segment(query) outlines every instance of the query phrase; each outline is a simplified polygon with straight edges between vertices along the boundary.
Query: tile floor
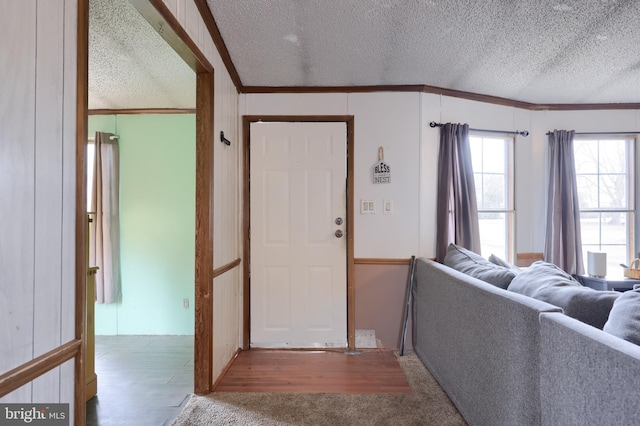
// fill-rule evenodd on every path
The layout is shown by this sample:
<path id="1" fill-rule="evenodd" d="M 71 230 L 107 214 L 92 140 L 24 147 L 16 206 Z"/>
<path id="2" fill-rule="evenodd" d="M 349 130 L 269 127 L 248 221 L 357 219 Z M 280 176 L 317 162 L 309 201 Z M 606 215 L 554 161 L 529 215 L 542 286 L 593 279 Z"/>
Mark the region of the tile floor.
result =
<path id="1" fill-rule="evenodd" d="M 96 336 L 96 371 L 98 378 L 98 395 L 87 402 L 87 426 L 133 425 L 137 426 L 154 425 L 170 425 L 183 407 L 193 389 L 193 336 Z"/>

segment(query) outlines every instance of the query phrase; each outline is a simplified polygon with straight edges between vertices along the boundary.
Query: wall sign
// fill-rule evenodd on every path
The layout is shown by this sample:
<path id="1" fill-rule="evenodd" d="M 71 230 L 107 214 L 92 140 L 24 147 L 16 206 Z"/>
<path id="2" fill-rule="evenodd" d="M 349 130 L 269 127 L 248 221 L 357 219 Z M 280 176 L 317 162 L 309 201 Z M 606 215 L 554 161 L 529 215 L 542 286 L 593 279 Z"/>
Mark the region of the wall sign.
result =
<path id="1" fill-rule="evenodd" d="M 373 184 L 390 183 L 390 166 L 384 162 L 384 151 L 383 147 L 379 147 L 378 152 L 378 162 L 374 165 L 373 170 Z"/>

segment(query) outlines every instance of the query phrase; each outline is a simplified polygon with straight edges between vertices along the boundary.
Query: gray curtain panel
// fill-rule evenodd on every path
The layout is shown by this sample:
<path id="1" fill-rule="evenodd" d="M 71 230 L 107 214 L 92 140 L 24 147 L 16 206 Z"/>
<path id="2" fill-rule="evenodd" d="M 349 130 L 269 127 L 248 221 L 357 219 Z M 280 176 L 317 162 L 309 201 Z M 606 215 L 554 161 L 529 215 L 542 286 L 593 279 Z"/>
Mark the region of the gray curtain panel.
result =
<path id="1" fill-rule="evenodd" d="M 544 257 L 546 261 L 554 264 L 571 274 L 584 274 L 582 251 L 579 204 L 578 199 L 573 146 L 574 131 L 556 130 L 549 134 L 548 142 L 549 148 L 550 169 L 548 192 L 546 229 L 545 248 Z"/>
<path id="2" fill-rule="evenodd" d="M 120 300 L 121 277 L 120 272 L 119 185 L 119 153 L 117 141 L 111 139 L 112 133 L 97 132 L 95 138 L 95 156 L 92 189 L 91 211 L 94 212 L 93 221 L 90 225 L 90 235 L 89 266 L 98 266 L 95 281 L 97 303 L 113 303 Z"/>
<path id="3" fill-rule="evenodd" d="M 454 243 L 480 254 L 480 239 L 476 196 L 469 141 L 469 128 L 467 124 L 459 124 L 447 123 L 440 128 L 440 146 L 438 164 L 437 215 L 436 261 L 443 262 L 449 243 Z"/>

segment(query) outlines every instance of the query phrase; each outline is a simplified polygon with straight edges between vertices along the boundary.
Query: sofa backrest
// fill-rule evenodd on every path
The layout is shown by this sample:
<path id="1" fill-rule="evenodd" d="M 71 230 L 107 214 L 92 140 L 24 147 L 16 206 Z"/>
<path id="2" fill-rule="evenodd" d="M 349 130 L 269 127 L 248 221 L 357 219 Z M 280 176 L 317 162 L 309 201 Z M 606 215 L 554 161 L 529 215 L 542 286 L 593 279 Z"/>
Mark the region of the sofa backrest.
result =
<path id="1" fill-rule="evenodd" d="M 541 424 L 546 425 L 637 425 L 640 419 L 640 346 L 611 335 L 565 315 L 557 313 L 541 313 L 540 318 L 540 366 Z"/>
<path id="2" fill-rule="evenodd" d="M 539 313 L 544 312 L 560 312 L 559 307 L 502 289 L 427 259 L 417 259 L 415 275 L 415 330 L 416 338 L 414 349 L 456 405 L 460 412 L 471 425 L 540 425 L 539 372 Z"/>

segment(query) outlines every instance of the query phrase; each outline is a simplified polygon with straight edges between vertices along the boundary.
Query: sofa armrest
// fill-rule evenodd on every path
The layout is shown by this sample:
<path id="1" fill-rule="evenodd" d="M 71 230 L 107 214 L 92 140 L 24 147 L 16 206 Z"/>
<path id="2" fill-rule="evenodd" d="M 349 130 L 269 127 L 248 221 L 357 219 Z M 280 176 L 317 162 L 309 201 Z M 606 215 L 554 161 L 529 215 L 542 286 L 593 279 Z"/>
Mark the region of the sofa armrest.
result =
<path id="1" fill-rule="evenodd" d="M 640 377 L 640 347 L 569 317 L 555 313 L 544 313 L 540 315 L 541 331 L 541 349 L 540 384 L 542 425 L 581 425 L 590 424 L 627 425 L 636 424 L 640 418 L 640 387 L 637 382 Z"/>

